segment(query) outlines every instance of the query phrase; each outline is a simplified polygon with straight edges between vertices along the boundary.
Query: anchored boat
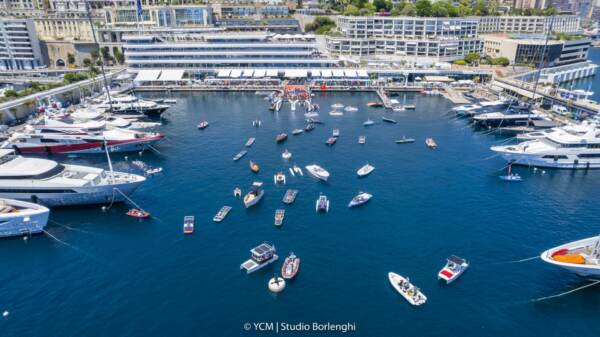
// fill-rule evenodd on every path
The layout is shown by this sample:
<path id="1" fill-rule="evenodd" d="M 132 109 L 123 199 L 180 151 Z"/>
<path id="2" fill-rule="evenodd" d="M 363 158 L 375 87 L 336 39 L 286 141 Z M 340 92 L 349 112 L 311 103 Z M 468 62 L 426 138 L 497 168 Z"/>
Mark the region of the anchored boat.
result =
<path id="1" fill-rule="evenodd" d="M 415 141 L 415 139 L 411 138 L 406 138 L 404 135 L 401 139 L 397 139 L 395 142 L 398 144 L 403 144 L 414 143 Z"/>
<path id="2" fill-rule="evenodd" d="M 186 234 L 193 234 L 194 230 L 194 226 L 195 218 L 194 216 L 186 216 L 184 217 L 183 226 L 183 233 Z"/>
<path id="3" fill-rule="evenodd" d="M 287 134 L 283 133 L 276 135 L 276 143 L 280 143 L 284 142 L 288 138 Z"/>
<path id="4" fill-rule="evenodd" d="M 337 137 L 331 137 L 326 141 L 326 145 L 331 146 L 333 146 L 337 141 Z"/>
<path id="5" fill-rule="evenodd" d="M 202 130 L 208 127 L 209 125 L 209 123 L 205 120 L 199 123 L 197 127 L 198 127 L 198 129 Z"/>
<path id="6" fill-rule="evenodd" d="M 276 253 L 275 245 L 271 245 L 264 243 L 250 250 L 251 255 L 250 259 L 241 264 L 240 269 L 245 269 L 248 275 L 249 274 L 256 271 L 278 260 L 278 256 Z"/>
<path id="7" fill-rule="evenodd" d="M 310 164 L 312 165 L 308 165 L 305 167 L 308 172 L 314 177 L 321 180 L 326 181 L 327 181 L 330 175 L 328 171 L 318 165 L 314 164 Z"/>
<path id="8" fill-rule="evenodd" d="M 277 209 L 275 213 L 274 221 L 274 225 L 278 227 L 282 225 L 284 218 L 285 214 L 285 210 L 283 209 Z"/>
<path id="9" fill-rule="evenodd" d="M 409 279 L 395 273 L 389 271 L 388 276 L 390 282 L 396 291 L 400 293 L 409 303 L 415 306 L 419 306 L 423 304 L 427 301 L 427 297 L 414 285 L 410 283 Z"/>
<path id="10" fill-rule="evenodd" d="M 43 231 L 47 224 L 50 211 L 48 208 L 34 203 L 9 199 L 0 199 L 0 237 L 6 237 L 39 233 Z"/>
<path id="11" fill-rule="evenodd" d="M 249 138 L 245 144 L 246 147 L 250 147 L 254 144 L 255 140 L 255 139 L 256 138 L 252 137 L 250 138 Z"/>
<path id="12" fill-rule="evenodd" d="M 397 121 L 393 119 L 386 117 L 382 117 L 382 120 L 385 122 L 395 124 L 397 123 Z"/>
<path id="13" fill-rule="evenodd" d="M 360 193 L 353 198 L 352 199 L 348 205 L 349 208 L 356 207 L 364 204 L 368 202 L 373 197 L 372 194 L 371 194 L 364 192 L 358 192 Z"/>
<path id="14" fill-rule="evenodd" d="M 498 177 L 503 181 L 518 182 L 522 181 L 522 177 L 517 173 L 512 173 L 512 164 L 509 164 L 507 170 L 507 175 L 501 176 Z"/>
<path id="15" fill-rule="evenodd" d="M 364 145 L 366 142 L 366 136 L 362 135 L 360 137 L 359 135 L 358 142 L 359 144 Z"/>
<path id="16" fill-rule="evenodd" d="M 292 251 L 289 256 L 285 258 L 283 265 L 282 264 L 281 274 L 284 279 L 292 279 L 295 277 L 299 270 L 300 264 L 300 258 L 298 258 Z"/>
<path id="17" fill-rule="evenodd" d="M 286 204 L 291 204 L 294 202 L 297 195 L 299 191 L 294 189 L 288 189 L 285 194 L 282 201 Z"/>
<path id="18" fill-rule="evenodd" d="M 291 151 L 290 153 L 286 148 L 285 150 L 282 154 L 282 158 L 286 160 L 287 160 L 291 159 L 292 155 Z"/>
<path id="19" fill-rule="evenodd" d="M 369 119 L 371 118 L 368 118 L 367 120 L 368 121 L 363 122 L 363 125 L 366 126 L 370 126 L 374 124 L 375 124 L 375 122 Z"/>
<path id="20" fill-rule="evenodd" d="M 286 177 L 284 173 L 283 172 L 279 172 L 274 175 L 274 183 L 277 184 L 285 184 L 286 182 Z"/>
<path id="21" fill-rule="evenodd" d="M 250 170 L 254 173 L 258 173 L 260 169 L 259 165 L 252 161 L 250 161 L 249 164 Z"/>
<path id="22" fill-rule="evenodd" d="M 433 138 L 427 138 L 425 142 L 427 147 L 431 149 L 435 149 L 437 148 L 437 144 L 434 140 Z"/>
<path id="23" fill-rule="evenodd" d="M 227 206 L 223 206 L 219 211 L 213 218 L 214 223 L 215 222 L 219 222 L 223 221 L 228 214 L 232 208 L 233 207 Z"/>
<path id="24" fill-rule="evenodd" d="M 326 195 L 320 194 L 320 195 L 316 202 L 316 211 L 319 212 L 328 212 L 330 203 Z"/>
<path id="25" fill-rule="evenodd" d="M 547 250 L 542 253 L 540 258 L 545 262 L 560 267 L 575 273 L 580 276 L 596 278 L 600 277 L 600 236 L 595 236 L 564 244 Z"/>
<path id="26" fill-rule="evenodd" d="M 368 163 L 365 164 L 365 165 L 360 168 L 357 172 L 357 174 L 359 177 L 363 177 L 368 175 L 376 168 Z"/>
<path id="27" fill-rule="evenodd" d="M 264 195 L 264 191 L 262 188 L 263 183 L 261 182 L 254 182 L 247 194 L 244 197 L 243 202 L 246 209 L 255 205 L 261 200 Z"/>
<path id="28" fill-rule="evenodd" d="M 459 276 L 463 274 L 469 266 L 468 262 L 464 259 L 461 258 L 454 255 L 447 258 L 447 262 L 445 266 L 439 271 L 438 275 L 438 279 L 443 280 L 448 284 L 456 280 Z"/>
<path id="29" fill-rule="evenodd" d="M 233 157 L 233 161 L 237 161 L 241 159 L 241 158 L 247 154 L 247 151 L 245 150 L 243 150 L 241 151 Z"/>

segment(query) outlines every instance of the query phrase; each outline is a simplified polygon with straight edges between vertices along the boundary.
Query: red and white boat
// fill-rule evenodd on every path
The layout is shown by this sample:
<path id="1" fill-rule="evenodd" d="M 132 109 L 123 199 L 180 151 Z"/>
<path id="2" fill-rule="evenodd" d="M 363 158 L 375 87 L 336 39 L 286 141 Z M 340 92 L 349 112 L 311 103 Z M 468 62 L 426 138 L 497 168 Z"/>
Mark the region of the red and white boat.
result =
<path id="1" fill-rule="evenodd" d="M 299 270 L 300 264 L 300 258 L 299 258 L 292 252 L 284 261 L 283 266 L 282 264 L 281 274 L 284 279 L 293 279 L 296 275 Z"/>
<path id="2" fill-rule="evenodd" d="M 109 152 L 119 152 L 142 151 L 153 145 L 164 138 L 164 135 L 157 133 L 137 132 L 132 130 L 116 129 L 91 133 L 80 130 L 48 132 L 36 130 L 29 130 L 29 132 L 16 132 L 7 140 L 0 147 L 12 149 L 19 153 L 30 154 L 80 154 L 103 153 L 105 144 Z"/>
<path id="3" fill-rule="evenodd" d="M 446 265 L 439 271 L 438 275 L 438 279 L 443 280 L 448 284 L 452 282 L 458 278 L 469 266 L 468 262 L 464 259 L 454 255 L 450 255 L 452 256 L 448 257 Z"/>

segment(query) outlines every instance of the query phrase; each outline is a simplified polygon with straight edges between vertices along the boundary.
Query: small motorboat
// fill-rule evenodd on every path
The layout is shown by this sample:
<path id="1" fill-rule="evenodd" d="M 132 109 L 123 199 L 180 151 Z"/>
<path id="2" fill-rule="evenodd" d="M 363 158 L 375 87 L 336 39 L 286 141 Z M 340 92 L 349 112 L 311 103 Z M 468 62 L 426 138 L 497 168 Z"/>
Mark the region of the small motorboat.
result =
<path id="1" fill-rule="evenodd" d="M 249 138 L 245 144 L 245 147 L 250 147 L 254 144 L 255 140 L 255 139 L 256 138 L 252 137 L 250 138 Z"/>
<path id="2" fill-rule="evenodd" d="M 414 143 L 415 141 L 415 139 L 411 138 L 407 138 L 404 136 L 400 139 L 398 139 L 394 142 L 398 144 L 403 144 Z"/>
<path id="3" fill-rule="evenodd" d="M 333 110 L 329 112 L 329 115 L 332 116 L 342 116 L 345 114 L 341 111 L 335 110 Z"/>
<path id="4" fill-rule="evenodd" d="M 320 115 L 316 112 L 307 112 L 309 113 L 305 113 L 304 116 L 308 118 L 318 117 Z"/>
<path id="5" fill-rule="evenodd" d="M 166 99 L 165 100 L 164 98 L 163 103 L 170 104 L 176 104 L 177 102 L 177 100 L 176 99 L 168 98 Z"/>
<path id="6" fill-rule="evenodd" d="M 331 137 L 326 141 L 326 145 L 331 146 L 333 146 L 337 141 L 337 137 Z"/>
<path id="7" fill-rule="evenodd" d="M 386 117 L 382 117 L 382 120 L 385 122 L 395 124 L 397 123 L 397 121 L 393 119 Z"/>
<path id="8" fill-rule="evenodd" d="M 374 195 L 364 192 L 359 192 L 359 194 L 352 198 L 348 205 L 349 208 L 360 206 L 368 202 L 373 196 Z"/>
<path id="9" fill-rule="evenodd" d="M 258 120 L 254 120 L 253 122 L 253 126 L 256 127 L 260 127 L 262 123 L 262 121 Z"/>
<path id="10" fill-rule="evenodd" d="M 359 135 L 358 142 L 359 144 L 364 145 L 366 142 L 366 136 L 362 135 L 360 137 Z"/>
<path id="11" fill-rule="evenodd" d="M 469 266 L 468 262 L 464 259 L 456 256 L 452 255 L 447 258 L 447 262 L 445 266 L 439 271 L 438 275 L 438 279 L 446 281 L 446 285 L 456 280 L 459 276 L 463 274 Z"/>
<path id="12" fill-rule="evenodd" d="M 233 192 L 234 197 L 241 197 L 241 189 L 238 187 L 236 187 Z"/>
<path id="13" fill-rule="evenodd" d="M 250 189 L 246 194 L 243 199 L 243 201 L 245 208 L 248 208 L 258 204 L 264 195 L 264 190 L 262 189 L 263 183 L 261 182 L 254 182 Z"/>
<path id="14" fill-rule="evenodd" d="M 286 149 L 282 154 L 282 158 L 286 160 L 287 160 L 291 159 L 292 155 L 293 154 Z"/>
<path id="15" fill-rule="evenodd" d="M 302 129 L 294 129 L 292 132 L 293 135 L 298 135 L 304 132 L 304 130 Z"/>
<path id="16" fill-rule="evenodd" d="M 390 282 L 396 291 L 400 293 L 409 303 L 415 306 L 419 306 L 423 304 L 427 301 L 427 297 L 414 285 L 410 283 L 409 279 L 395 273 L 389 271 L 388 276 Z"/>
<path id="17" fill-rule="evenodd" d="M 184 217 L 183 226 L 183 233 L 186 234 L 192 234 L 194 231 L 194 227 L 195 217 L 193 216 L 186 216 Z"/>
<path id="18" fill-rule="evenodd" d="M 402 112 L 406 110 L 404 106 L 400 105 L 398 106 L 396 106 L 391 109 L 395 112 Z"/>
<path id="19" fill-rule="evenodd" d="M 209 123 L 205 120 L 203 121 L 201 121 L 197 126 L 198 129 L 202 130 L 208 127 L 209 125 Z"/>
<path id="20" fill-rule="evenodd" d="M 135 208 L 131 208 L 126 214 L 126 215 L 140 219 L 144 219 L 149 217 L 150 215 L 150 213 L 144 210 Z"/>
<path id="21" fill-rule="evenodd" d="M 249 164 L 250 170 L 254 173 L 258 173 L 260 169 L 259 165 L 252 161 L 250 161 Z"/>
<path id="22" fill-rule="evenodd" d="M 328 212 L 330 203 L 328 199 L 325 195 L 321 194 L 320 195 L 316 202 L 316 211 L 319 212 Z"/>
<path id="23" fill-rule="evenodd" d="M 425 142 L 426 146 L 431 149 L 435 149 L 437 148 L 437 144 L 434 140 L 433 138 L 427 138 Z"/>
<path id="24" fill-rule="evenodd" d="M 369 107 L 382 107 L 385 105 L 381 102 L 368 102 L 367 105 Z"/>
<path id="25" fill-rule="evenodd" d="M 344 109 L 344 111 L 349 112 L 357 112 L 358 110 L 358 108 L 351 106 L 346 106 Z"/>
<path id="26" fill-rule="evenodd" d="M 360 177 L 364 177 L 370 174 L 370 173 L 376 168 L 368 163 L 367 163 L 363 166 L 357 171 L 357 175 Z"/>
<path id="27" fill-rule="evenodd" d="M 367 121 L 363 122 L 363 126 L 370 126 L 374 124 L 375 122 L 371 120 L 368 117 Z"/>
<path id="28" fill-rule="evenodd" d="M 512 164 L 509 164 L 507 170 L 507 175 L 501 176 L 499 176 L 500 179 L 504 181 L 514 182 L 518 182 L 522 181 L 522 177 L 517 173 L 512 173 Z"/>
<path id="29" fill-rule="evenodd" d="M 404 105 L 405 110 L 414 110 L 416 109 L 416 105 L 412 104 L 408 104 L 410 105 Z"/>
<path id="30" fill-rule="evenodd" d="M 274 175 L 274 183 L 277 184 L 285 184 L 286 182 L 286 177 L 284 173 L 283 172 L 279 172 Z"/>
<path id="31" fill-rule="evenodd" d="M 305 166 L 305 167 L 309 173 L 310 174 L 314 177 L 321 180 L 326 181 L 327 181 L 330 175 L 328 171 L 318 165 L 314 164 L 313 164 Z"/>
<path id="32" fill-rule="evenodd" d="M 313 123 L 308 123 L 305 128 L 305 132 L 309 132 L 315 129 L 315 124 Z"/>
<path id="33" fill-rule="evenodd" d="M 277 209 L 275 212 L 274 221 L 274 225 L 278 227 L 282 226 L 285 214 L 285 210 L 283 209 Z"/>
<path id="34" fill-rule="evenodd" d="M 285 141 L 288 138 L 287 134 L 283 133 L 276 135 L 276 141 L 277 143 L 281 143 Z"/>
<path id="35" fill-rule="evenodd" d="M 223 221 L 232 208 L 231 206 L 223 206 L 213 218 L 214 223 L 215 222 L 219 222 Z"/>
<path id="36" fill-rule="evenodd" d="M 292 279 L 295 277 L 299 270 L 300 264 L 300 258 L 298 258 L 292 251 L 289 256 L 285 258 L 283 265 L 282 264 L 281 274 L 284 279 Z"/>
<path id="37" fill-rule="evenodd" d="M 344 108 L 344 105 L 340 103 L 336 103 L 332 105 L 331 104 L 331 108 L 336 109 L 340 109 Z"/>
<path id="38" fill-rule="evenodd" d="M 301 176 L 303 176 L 303 172 L 301 168 L 299 166 L 295 165 L 293 167 L 294 172 L 300 175 Z"/>
<path id="39" fill-rule="evenodd" d="M 340 135 L 340 130 L 338 129 L 333 129 L 332 133 L 332 137 L 339 137 Z"/>
<path id="40" fill-rule="evenodd" d="M 241 158 L 247 154 L 247 152 L 248 151 L 244 150 L 240 152 L 233 157 L 233 161 L 237 161 L 241 159 Z"/>
<path id="41" fill-rule="evenodd" d="M 291 204 L 294 202 L 299 191 L 294 189 L 290 189 L 288 190 L 287 190 L 283 198 L 283 203 L 287 204 Z"/>

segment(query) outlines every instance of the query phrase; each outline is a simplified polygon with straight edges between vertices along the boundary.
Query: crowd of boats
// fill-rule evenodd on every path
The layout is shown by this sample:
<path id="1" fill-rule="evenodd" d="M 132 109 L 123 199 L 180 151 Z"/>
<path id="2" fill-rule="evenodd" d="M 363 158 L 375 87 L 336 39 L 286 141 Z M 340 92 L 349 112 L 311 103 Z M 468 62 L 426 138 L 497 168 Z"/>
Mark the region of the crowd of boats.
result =
<path id="1" fill-rule="evenodd" d="M 110 152 L 138 152 L 151 149 L 165 136 L 148 130 L 161 125 L 159 117 L 169 106 L 149 100 L 140 99 L 133 95 L 108 93 L 87 99 L 80 104 L 66 107 L 57 102 L 51 102 L 39 107 L 39 113 L 24 124 L 5 131 L 0 144 L 0 195 L 3 205 L 5 221 L 0 223 L 0 237 L 26 235 L 43 232 L 48 220 L 49 207 L 94 204 L 105 204 L 124 201 L 146 180 L 146 176 L 160 172 L 162 168 L 153 168 L 138 160 L 131 162 L 134 169 L 142 171 L 143 175 L 114 171 L 110 159 Z M 74 165 L 44 157 L 55 154 L 82 155 L 95 153 L 106 154 L 109 170 L 83 165 Z M 132 209 L 126 214 L 138 218 L 148 217 L 148 212 L 138 209 Z"/>

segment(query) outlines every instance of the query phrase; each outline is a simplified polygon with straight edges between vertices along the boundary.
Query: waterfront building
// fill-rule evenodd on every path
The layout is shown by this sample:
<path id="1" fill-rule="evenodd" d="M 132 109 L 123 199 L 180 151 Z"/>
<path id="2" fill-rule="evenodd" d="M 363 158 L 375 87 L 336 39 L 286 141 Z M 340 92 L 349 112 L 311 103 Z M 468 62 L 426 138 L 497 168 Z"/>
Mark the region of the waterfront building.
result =
<path id="1" fill-rule="evenodd" d="M 511 64 L 530 64 L 536 66 L 543 62 L 544 66 L 557 66 L 564 65 L 586 61 L 591 44 L 591 40 L 586 38 L 565 41 L 555 40 L 549 40 L 545 47 L 545 35 L 528 35 L 526 34 L 509 36 L 505 35 L 487 35 L 483 36 L 484 42 L 484 53 L 489 56 L 494 57 L 507 57 Z"/>
<path id="2" fill-rule="evenodd" d="M 124 36 L 124 49 L 126 64 L 131 70 L 150 69 L 180 69 L 194 71 L 205 71 L 220 68 L 324 68 L 337 66 L 338 61 L 326 57 L 319 51 L 315 36 L 311 35 L 283 35 L 259 33 L 250 34 L 246 33 L 231 34 L 227 33 L 218 34 L 197 34 L 171 36 L 167 38 L 155 35 L 138 35 Z"/>
<path id="3" fill-rule="evenodd" d="M 33 20 L 29 19 L 0 19 L 0 70 L 14 70 L 33 69 L 41 67 L 43 64 L 40 46 L 35 29 Z"/>
<path id="4" fill-rule="evenodd" d="M 577 33 L 581 31 L 580 25 L 581 21 L 579 17 L 575 15 L 561 15 L 557 16 L 490 16 L 478 17 L 479 23 L 479 33 L 523 33 L 546 34 L 552 25 L 552 31 L 556 33 Z"/>

